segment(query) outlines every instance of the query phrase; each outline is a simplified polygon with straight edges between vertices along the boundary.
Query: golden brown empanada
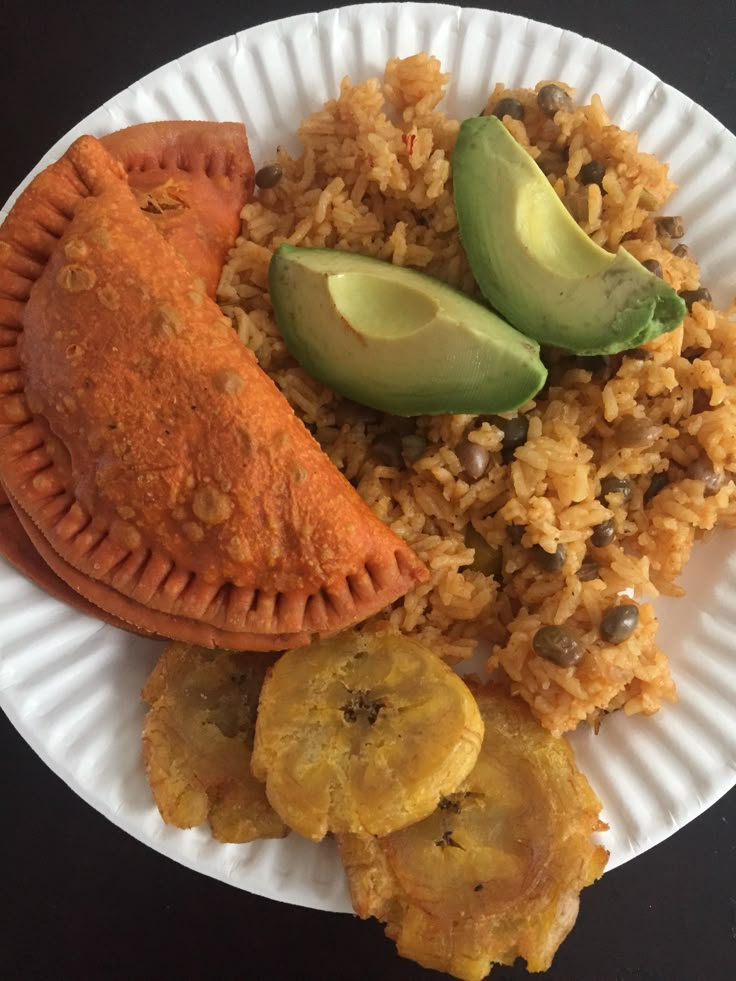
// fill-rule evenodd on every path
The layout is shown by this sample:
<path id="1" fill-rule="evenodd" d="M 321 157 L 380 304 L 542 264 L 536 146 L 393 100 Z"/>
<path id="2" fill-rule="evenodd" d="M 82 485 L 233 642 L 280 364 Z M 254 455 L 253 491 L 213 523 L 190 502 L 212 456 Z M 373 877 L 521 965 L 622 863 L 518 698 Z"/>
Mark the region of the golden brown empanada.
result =
<path id="1" fill-rule="evenodd" d="M 406 545 L 376 518 L 324 454 L 173 248 L 141 211 L 120 166 L 94 138 L 83 137 L 25 190 L 0 231 L 0 478 L 19 517 L 47 563 L 82 596 L 138 628 L 203 645 L 239 649 L 278 649 L 306 643 L 314 635 L 334 632 L 363 619 L 404 593 L 428 573 Z"/>
<path id="2" fill-rule="evenodd" d="M 102 620 L 116 627 L 131 630 L 131 625 L 120 619 L 104 611 L 74 591 L 70 585 L 53 572 L 41 556 L 26 533 L 0 484 L 0 555 L 51 596 L 74 607 L 85 614 Z"/>
<path id="3" fill-rule="evenodd" d="M 162 121 L 133 126 L 105 136 L 99 142 L 122 164 L 139 206 L 181 257 L 192 273 L 203 282 L 203 291 L 214 298 L 227 251 L 232 247 L 240 227 L 240 212 L 254 188 L 254 168 L 243 124 L 188 121 Z"/>
<path id="4" fill-rule="evenodd" d="M 253 190 L 254 169 L 244 126 L 234 123 L 168 121 L 136 125 L 110 134 L 99 141 L 123 166 L 140 207 L 185 261 L 193 275 L 201 280 L 205 291 L 214 298 L 223 262 L 239 231 L 240 213 Z M 96 607 L 53 572 L 32 543 L 0 486 L 0 554 L 48 593 L 87 614 L 96 616 L 119 627 L 125 623 Z"/>

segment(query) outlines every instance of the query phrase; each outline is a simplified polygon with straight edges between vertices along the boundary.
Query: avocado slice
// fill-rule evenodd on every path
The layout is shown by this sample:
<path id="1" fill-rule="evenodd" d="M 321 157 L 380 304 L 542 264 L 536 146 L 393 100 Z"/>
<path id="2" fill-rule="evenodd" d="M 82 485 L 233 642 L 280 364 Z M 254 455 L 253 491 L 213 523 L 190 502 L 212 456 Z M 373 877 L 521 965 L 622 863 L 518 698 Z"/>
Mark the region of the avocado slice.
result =
<path id="1" fill-rule="evenodd" d="M 452 413 L 498 413 L 516 408 L 530 399 L 543 385 L 547 372 L 538 355 L 539 345 L 518 332 L 485 307 L 429 275 L 363 255 L 328 249 L 282 245 L 273 255 L 269 270 L 269 286 L 276 322 L 288 348 L 307 373 L 335 391 L 365 405 L 400 416 Z"/>
<path id="2" fill-rule="evenodd" d="M 486 299 L 512 324 L 541 343 L 583 354 L 613 353 L 637 346 L 679 326 L 685 314 L 685 303 L 670 286 L 647 270 L 622 247 L 615 255 L 599 247 L 578 226 L 536 163 L 496 117 L 467 118 L 461 125 L 453 156 L 454 195 L 462 241 L 475 277 Z"/>

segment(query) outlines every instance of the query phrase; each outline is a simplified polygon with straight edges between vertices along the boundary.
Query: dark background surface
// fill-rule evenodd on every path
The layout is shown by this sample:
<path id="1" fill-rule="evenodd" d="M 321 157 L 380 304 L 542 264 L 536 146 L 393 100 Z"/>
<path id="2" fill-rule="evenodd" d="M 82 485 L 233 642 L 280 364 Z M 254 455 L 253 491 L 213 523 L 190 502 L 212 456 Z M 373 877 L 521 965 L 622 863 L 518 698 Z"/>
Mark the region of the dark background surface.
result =
<path id="1" fill-rule="evenodd" d="M 86 805 L 40 762 L 0 713 L 0 977 L 6 981 L 88 979 L 215 981 L 275 979 L 282 981 L 423 981 L 442 977 L 399 959 L 377 923 L 292 907 L 254 897 L 180 867 L 125 835 Z M 36 0 L 1 0 L 0 119 L 0 203 L 51 145 L 82 117 L 142 75 L 197 46 L 266 20 L 334 5 L 310 2 L 152 2 L 43 4 Z M 579 921 L 546 976 L 551 981 L 732 981 L 736 976 L 736 790 L 665 843 L 605 877 L 584 893 Z M 571 29 L 621 50 L 706 107 L 730 129 L 736 131 L 736 7 L 731 0 L 710 0 L 689 4 L 659 0 L 625 0 L 605 5 L 586 0 L 527 1 L 498 7 Z M 529 977 L 520 964 L 492 972 L 496 981 Z"/>

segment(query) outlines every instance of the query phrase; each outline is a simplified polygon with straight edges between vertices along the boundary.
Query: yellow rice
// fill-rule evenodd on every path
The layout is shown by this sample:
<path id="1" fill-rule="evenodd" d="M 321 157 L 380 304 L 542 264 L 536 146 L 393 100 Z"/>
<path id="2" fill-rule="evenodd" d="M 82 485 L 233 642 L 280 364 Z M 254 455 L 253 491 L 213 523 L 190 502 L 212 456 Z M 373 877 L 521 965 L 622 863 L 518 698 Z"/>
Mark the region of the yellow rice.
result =
<path id="1" fill-rule="evenodd" d="M 736 489 L 729 479 L 714 493 L 692 476 L 704 462 L 718 475 L 736 468 L 736 361 L 732 322 L 707 304 L 696 303 L 681 328 L 649 344 L 646 359 L 624 357 L 608 379 L 572 357 L 549 351 L 550 386 L 521 410 L 529 419 L 528 439 L 511 460 L 501 453 L 502 433 L 492 417 L 446 416 L 401 420 L 362 410 L 315 383 L 293 362 L 275 328 L 266 285 L 272 251 L 284 242 L 357 251 L 424 270 L 474 295 L 478 292 L 459 240 L 451 187 L 451 155 L 459 123 L 438 110 L 448 79 L 435 58 L 422 54 L 388 63 L 383 81 L 342 82 L 338 96 L 303 121 L 298 132 L 302 152 L 295 158 L 279 147 L 273 159 L 284 171 L 277 187 L 259 192 L 242 212 L 242 233 L 223 272 L 219 299 L 224 311 L 327 452 L 377 514 L 413 547 L 431 570 L 431 579 L 371 622 L 370 627 L 410 633 L 452 663 L 471 657 L 479 640 L 492 645 L 491 661 L 549 730 L 558 734 L 614 710 L 650 713 L 676 697 L 666 658 L 656 644 L 657 622 L 649 600 L 661 593 L 678 595 L 676 582 L 695 540 L 720 523 L 734 524 Z M 673 254 L 674 244 L 659 232 L 653 218 L 675 188 L 664 164 L 637 149 L 637 137 L 612 125 L 599 98 L 549 119 L 537 108 L 536 95 L 536 91 L 489 86 L 488 112 L 502 97 L 516 97 L 525 107 L 524 122 L 505 117 L 505 125 L 536 160 L 581 227 L 600 245 L 613 251 L 623 244 L 638 260 L 656 259 L 675 289 L 695 289 L 701 280 L 693 259 Z M 533 654 L 532 639 L 540 625 L 571 624 L 585 644 L 586 656 L 576 668 L 562 668 Z M 602 642 L 598 627 L 603 613 L 625 590 L 641 601 L 639 626 L 628 640 L 616 646 Z M 373 437 L 387 431 L 425 436 L 428 447 L 413 465 L 386 466 L 371 449 Z M 475 552 L 465 541 L 470 527 L 503 552 L 503 582 L 472 568 Z M 466 479 L 454 450 L 464 437 L 488 449 L 492 459 L 486 474 L 474 484 Z M 585 582 L 576 574 L 590 550 L 591 528 L 611 517 L 616 525 L 615 543 L 593 551 L 601 576 Z M 600 480 L 611 475 L 630 478 L 633 490 L 627 506 L 619 496 L 600 501 Z M 544 573 L 529 551 L 536 543 L 548 552 L 566 546 L 564 569 Z M 591 159 L 606 162 L 603 188 L 579 182 L 580 169 Z M 654 425 L 648 446 L 624 446 L 634 418 Z M 657 495 L 644 500 L 653 475 L 668 470 L 668 483 Z"/>

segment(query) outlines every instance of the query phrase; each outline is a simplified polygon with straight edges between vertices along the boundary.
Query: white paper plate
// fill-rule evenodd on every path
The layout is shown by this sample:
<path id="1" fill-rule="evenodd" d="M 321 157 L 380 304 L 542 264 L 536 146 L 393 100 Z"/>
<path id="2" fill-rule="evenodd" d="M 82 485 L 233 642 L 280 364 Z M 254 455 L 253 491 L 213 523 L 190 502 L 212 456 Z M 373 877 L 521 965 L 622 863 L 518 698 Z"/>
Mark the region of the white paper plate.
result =
<path id="1" fill-rule="evenodd" d="M 575 85 L 582 100 L 598 91 L 616 123 L 640 133 L 642 147 L 668 161 L 681 188 L 672 207 L 686 218 L 689 242 L 701 259 L 707 281 L 721 303 L 736 289 L 736 185 L 733 180 L 736 139 L 705 111 L 622 55 L 575 34 L 510 15 L 436 5 L 404 3 L 358 6 L 266 24 L 202 48 L 142 79 L 81 122 L 44 157 L 34 173 L 59 155 L 81 133 L 99 135 L 127 125 L 164 118 L 243 119 L 256 162 L 271 155 L 276 143 L 292 144 L 297 121 L 336 93 L 343 74 L 357 80 L 381 73 L 388 57 L 426 50 L 438 56 L 454 78 L 444 107 L 458 117 L 477 113 L 496 80 L 514 86 L 559 77 Z M 296 837 L 242 846 L 216 844 L 206 830 L 180 831 L 162 825 L 140 766 L 141 689 L 159 646 L 97 623 L 50 599 L 5 565 L 0 564 L 0 705 L 37 754 L 84 799 L 129 833 L 180 863 L 254 893 L 311 907 L 342 911 L 350 908 L 343 875 L 332 845 L 314 846 Z M 698 815 L 736 782 L 736 661 L 731 650 L 736 623 L 736 552 L 727 533 L 697 550 L 683 581 L 689 592 L 684 600 L 658 602 L 662 645 L 669 655 L 682 702 L 650 719 L 611 716 L 597 737 L 589 731 L 574 734 L 579 762 L 604 800 L 612 868 L 643 852 Z"/>

